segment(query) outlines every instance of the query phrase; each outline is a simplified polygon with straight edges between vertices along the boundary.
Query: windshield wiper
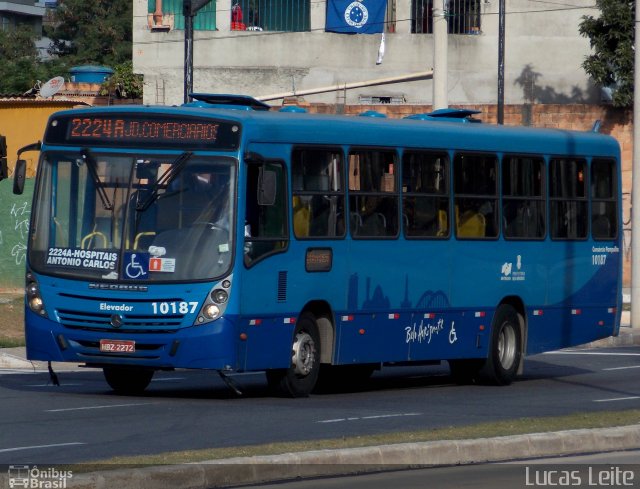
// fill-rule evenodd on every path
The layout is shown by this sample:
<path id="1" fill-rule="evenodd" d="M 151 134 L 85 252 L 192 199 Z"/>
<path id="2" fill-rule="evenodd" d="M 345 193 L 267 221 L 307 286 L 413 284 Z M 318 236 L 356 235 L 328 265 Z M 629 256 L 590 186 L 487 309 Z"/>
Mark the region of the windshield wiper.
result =
<path id="1" fill-rule="evenodd" d="M 88 148 L 82 148 L 80 153 L 94 182 L 98 194 L 101 200 L 104 210 L 113 210 L 114 208 L 113 204 L 110 200 L 106 192 L 105 186 L 98 175 L 97 170 L 97 163 L 95 159 Z"/>
<path id="2" fill-rule="evenodd" d="M 176 159 L 170 166 L 159 178 L 153 186 L 149 195 L 143 202 L 136 205 L 136 211 L 145 211 L 158 197 L 158 193 L 162 185 L 163 186 L 167 187 L 182 170 L 193 154 L 192 152 L 185 152 L 180 155 Z"/>

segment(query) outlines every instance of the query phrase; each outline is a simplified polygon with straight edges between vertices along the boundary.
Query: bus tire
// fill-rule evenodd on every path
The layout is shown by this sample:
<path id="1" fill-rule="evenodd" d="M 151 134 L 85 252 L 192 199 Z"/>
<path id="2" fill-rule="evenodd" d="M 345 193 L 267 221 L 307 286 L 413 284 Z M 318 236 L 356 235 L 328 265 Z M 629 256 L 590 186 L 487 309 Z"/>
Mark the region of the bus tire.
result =
<path id="1" fill-rule="evenodd" d="M 141 394 L 149 384 L 154 374 L 154 370 L 131 367 L 104 367 L 103 372 L 105 379 L 111 388 L 118 394 L 129 395 Z"/>
<path id="2" fill-rule="evenodd" d="M 306 312 L 299 317 L 294 328 L 291 351 L 291 366 L 286 369 L 275 369 L 266 371 L 269 387 L 277 393 L 290 397 L 308 397 L 316 385 L 320 367 L 320 337 L 315 317 L 310 313 Z"/>
<path id="3" fill-rule="evenodd" d="M 494 385 L 508 385 L 514 380 L 517 374 L 522 355 L 521 344 L 521 333 L 519 316 L 516 310 L 510 305 L 504 304 L 499 306 L 494 316 L 488 355 L 487 359 L 480 373 L 480 380 L 486 383 Z"/>

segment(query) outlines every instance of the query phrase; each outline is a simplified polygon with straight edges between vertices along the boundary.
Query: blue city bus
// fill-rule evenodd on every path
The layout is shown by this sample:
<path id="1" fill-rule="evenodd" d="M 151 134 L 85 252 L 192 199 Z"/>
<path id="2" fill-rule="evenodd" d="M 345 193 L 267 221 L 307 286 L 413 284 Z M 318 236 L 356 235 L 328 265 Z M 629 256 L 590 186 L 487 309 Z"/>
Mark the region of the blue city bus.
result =
<path id="1" fill-rule="evenodd" d="M 32 360 L 79 363 L 102 370 L 111 389 L 126 394 L 143 392 L 157 370 L 209 369 L 222 374 L 265 370 L 269 386 L 284 395 L 307 397 L 315 388 L 359 381 L 383 366 L 447 362 L 456 381 L 509 385 L 522 370 L 524 356 L 581 344 L 618 334 L 621 305 L 621 169 L 619 144 L 611 137 L 593 132 L 507 127 L 480 123 L 469 110 L 447 110 L 392 120 L 372 111 L 356 116 L 310 114 L 297 106 L 272 111 L 266 104 L 245 96 L 194 94 L 194 101 L 179 107 L 125 106 L 65 110 L 50 116 L 42 143 L 21 150 L 41 149 L 28 240 L 25 313 L 27 356 Z M 17 164 L 16 181 L 24 180 Z"/>

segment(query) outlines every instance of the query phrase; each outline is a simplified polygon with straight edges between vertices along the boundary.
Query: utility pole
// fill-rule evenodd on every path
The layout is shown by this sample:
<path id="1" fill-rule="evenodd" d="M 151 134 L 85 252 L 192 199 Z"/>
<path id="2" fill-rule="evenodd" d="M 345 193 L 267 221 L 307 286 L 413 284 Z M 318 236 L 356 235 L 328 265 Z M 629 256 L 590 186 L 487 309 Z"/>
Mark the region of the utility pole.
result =
<path id="1" fill-rule="evenodd" d="M 500 125 L 504 124 L 504 68 L 505 60 L 504 62 L 505 48 L 505 0 L 499 0 L 499 30 L 498 73 L 498 90 L 497 113 L 497 121 Z"/>
<path id="2" fill-rule="evenodd" d="M 212 0 L 183 0 L 183 11 L 185 22 L 184 79 L 184 104 L 191 101 L 190 95 L 193 91 L 193 20 L 198 11 L 208 4 Z"/>
<path id="3" fill-rule="evenodd" d="M 448 108 L 448 33 L 446 13 L 446 8 L 447 0 L 437 0 L 434 2 L 433 13 L 434 53 L 433 80 L 433 110 Z"/>
<path id="4" fill-rule="evenodd" d="M 636 0 L 635 5 L 635 22 L 634 27 L 635 31 L 634 46 L 634 92 L 633 115 L 633 146 L 632 179 L 631 225 L 632 229 L 631 258 L 631 326 L 640 329 L 640 26 L 640 9 Z"/>

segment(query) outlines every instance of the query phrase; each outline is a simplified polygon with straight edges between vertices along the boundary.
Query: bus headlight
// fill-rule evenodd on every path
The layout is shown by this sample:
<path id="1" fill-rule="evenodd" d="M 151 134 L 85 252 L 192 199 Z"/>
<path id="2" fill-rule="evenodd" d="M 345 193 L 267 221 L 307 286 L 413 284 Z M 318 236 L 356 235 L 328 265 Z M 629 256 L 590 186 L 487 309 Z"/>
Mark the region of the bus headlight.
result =
<path id="1" fill-rule="evenodd" d="M 217 305 L 213 304 L 208 304 L 206 305 L 205 305 L 202 311 L 204 316 L 208 319 L 211 320 L 216 319 L 220 314 L 220 309 Z"/>
<path id="2" fill-rule="evenodd" d="M 228 294 L 225 290 L 221 289 L 215 289 L 211 294 L 211 298 L 218 304 L 224 304 L 228 299 Z"/>
<path id="3" fill-rule="evenodd" d="M 31 283 L 26 287 L 26 291 L 27 297 L 32 298 L 39 296 L 39 289 L 36 283 Z"/>
<path id="4" fill-rule="evenodd" d="M 42 297 L 39 289 L 39 285 L 31 273 L 28 273 L 26 277 L 26 282 L 25 291 L 28 305 L 31 310 L 35 313 L 41 316 L 46 317 L 47 315 Z"/>
<path id="5" fill-rule="evenodd" d="M 39 314 L 43 313 L 44 305 L 42 300 L 40 297 L 36 296 L 37 297 L 31 297 L 28 301 L 29 306 L 32 310 L 33 311 Z"/>
<path id="6" fill-rule="evenodd" d="M 211 289 L 209 289 L 206 296 L 203 304 L 194 322 L 195 326 L 205 325 L 221 318 L 225 315 L 228 307 L 230 298 L 232 281 L 232 276 L 228 276 L 223 280 L 213 284 Z"/>

